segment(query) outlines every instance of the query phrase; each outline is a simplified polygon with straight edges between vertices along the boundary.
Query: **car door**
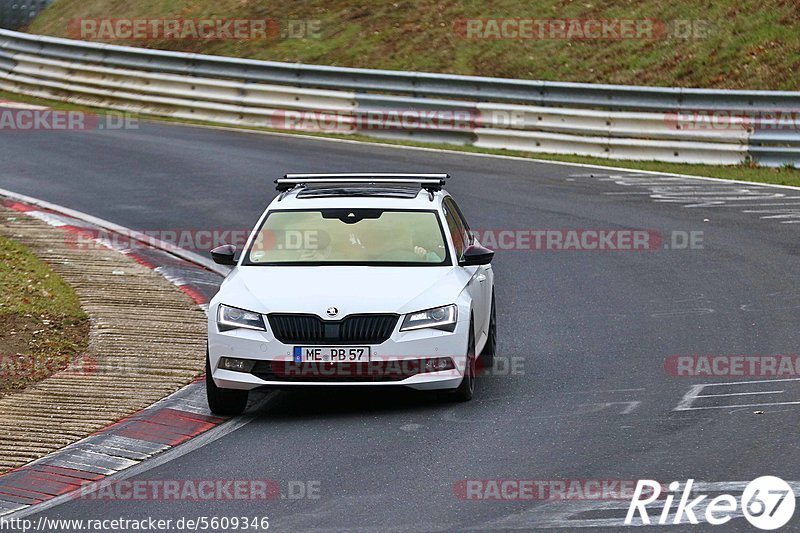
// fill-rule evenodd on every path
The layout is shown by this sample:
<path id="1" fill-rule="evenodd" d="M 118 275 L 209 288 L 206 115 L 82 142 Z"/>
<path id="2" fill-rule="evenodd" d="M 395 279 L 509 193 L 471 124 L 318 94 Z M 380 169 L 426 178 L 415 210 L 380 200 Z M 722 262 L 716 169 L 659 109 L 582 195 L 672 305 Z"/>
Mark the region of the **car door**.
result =
<path id="1" fill-rule="evenodd" d="M 484 332 L 488 334 L 489 323 L 491 311 L 491 304 L 493 289 L 493 272 L 491 264 L 478 267 L 478 272 L 476 278 L 480 285 L 482 301 L 482 315 L 484 319 L 481 323 Z M 462 211 L 454 199 L 450 198 L 453 207 L 467 233 L 469 239 L 468 244 L 480 244 L 475 237 Z"/>
<path id="2" fill-rule="evenodd" d="M 476 325 L 476 345 L 480 343 L 482 338 L 488 332 L 489 306 L 491 289 L 490 288 L 491 276 L 487 273 L 486 266 L 468 266 L 463 268 L 470 274 L 470 280 L 466 288 L 473 302 L 473 312 Z M 473 237 L 464 217 L 452 197 L 444 199 L 443 205 L 446 219 L 456 252 L 456 259 L 460 261 L 466 249 L 473 241 Z"/>

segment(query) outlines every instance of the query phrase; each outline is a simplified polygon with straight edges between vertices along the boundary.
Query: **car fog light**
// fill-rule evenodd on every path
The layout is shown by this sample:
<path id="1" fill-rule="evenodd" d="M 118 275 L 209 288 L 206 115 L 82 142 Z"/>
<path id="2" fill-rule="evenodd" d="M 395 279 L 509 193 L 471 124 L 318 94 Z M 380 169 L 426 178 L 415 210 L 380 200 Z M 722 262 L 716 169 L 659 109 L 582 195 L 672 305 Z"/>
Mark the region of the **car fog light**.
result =
<path id="1" fill-rule="evenodd" d="M 441 371 L 452 370 L 455 366 L 451 358 L 447 357 L 441 357 L 437 358 L 427 359 L 425 362 L 425 372 L 437 372 Z"/>
<path id="2" fill-rule="evenodd" d="M 243 359 L 232 358 L 226 357 L 222 357 L 219 362 L 218 368 L 225 370 L 240 372 L 250 372 L 255 365 L 255 361 Z"/>

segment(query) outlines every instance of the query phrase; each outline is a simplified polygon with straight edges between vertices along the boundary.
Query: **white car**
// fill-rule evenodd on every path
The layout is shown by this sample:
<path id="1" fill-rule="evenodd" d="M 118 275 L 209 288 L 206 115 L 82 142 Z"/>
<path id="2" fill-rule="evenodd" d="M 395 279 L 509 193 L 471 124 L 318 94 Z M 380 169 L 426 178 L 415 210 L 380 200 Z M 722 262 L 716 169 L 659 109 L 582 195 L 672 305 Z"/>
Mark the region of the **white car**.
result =
<path id="1" fill-rule="evenodd" d="M 215 414 L 234 415 L 244 411 L 250 389 L 312 386 L 399 386 L 422 390 L 449 390 L 454 398 L 465 402 L 473 397 L 478 355 L 483 366 L 492 364 L 496 347 L 494 277 L 490 263 L 494 254 L 476 241 L 459 207 L 443 187 L 447 174 L 376 174 L 290 174 L 276 181 L 279 193 L 260 218 L 239 258 L 230 244 L 212 250 L 216 263 L 234 266 L 209 306 L 206 382 L 209 407 Z"/>

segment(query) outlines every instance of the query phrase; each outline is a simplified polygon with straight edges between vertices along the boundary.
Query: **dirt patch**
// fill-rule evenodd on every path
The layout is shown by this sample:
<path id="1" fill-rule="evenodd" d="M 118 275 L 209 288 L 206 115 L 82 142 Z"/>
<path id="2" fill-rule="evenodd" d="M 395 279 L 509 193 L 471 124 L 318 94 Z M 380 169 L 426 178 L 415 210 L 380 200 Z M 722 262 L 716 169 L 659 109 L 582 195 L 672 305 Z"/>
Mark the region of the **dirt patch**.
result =
<path id="1" fill-rule="evenodd" d="M 20 390 L 65 368 L 77 357 L 85 351 L 88 345 L 89 321 L 80 304 L 77 294 L 48 264 L 40 259 L 24 244 L 0 235 L 0 286 L 4 287 L 0 295 L 0 396 Z"/>
<path id="2" fill-rule="evenodd" d="M 63 369 L 84 353 L 88 345 L 89 323 L 88 318 L 62 317 L 47 314 L 37 315 L 0 315 L 0 397 L 10 392 L 22 389 Z"/>

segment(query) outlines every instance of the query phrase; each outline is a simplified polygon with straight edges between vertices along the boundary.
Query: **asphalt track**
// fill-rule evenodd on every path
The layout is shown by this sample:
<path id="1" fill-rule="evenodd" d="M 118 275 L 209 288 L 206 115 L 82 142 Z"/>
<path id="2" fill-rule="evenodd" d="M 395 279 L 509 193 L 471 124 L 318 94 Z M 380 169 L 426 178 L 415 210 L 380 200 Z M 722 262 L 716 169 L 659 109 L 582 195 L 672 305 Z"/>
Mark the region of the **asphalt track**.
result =
<path id="1" fill-rule="evenodd" d="M 241 429 L 137 477 L 152 480 L 278 480 L 283 488 L 291 481 L 311 482 L 320 489 L 317 499 L 182 501 L 72 501 L 45 512 L 48 518 L 192 518 L 202 516 L 269 516 L 271 531 L 526 530 L 550 527 L 620 527 L 628 502 L 462 500 L 454 489 L 458 481 L 496 479 L 577 480 L 702 480 L 710 492 L 741 491 L 740 483 L 768 474 L 800 481 L 800 449 L 797 445 L 800 381 L 718 387 L 713 391 L 747 394 L 703 401 L 684 398 L 694 384 L 725 383 L 726 379 L 674 377 L 664 370 L 664 359 L 675 354 L 797 354 L 800 292 L 795 283 L 800 227 L 791 223 L 797 191 L 669 178 L 532 162 L 147 123 L 131 131 L 1 133 L 0 138 L 0 187 L 76 209 L 137 230 L 248 229 L 274 195 L 272 179 L 285 172 L 360 171 L 449 172 L 453 177 L 448 186 L 474 228 L 499 230 L 536 229 L 653 229 L 668 237 L 672 231 L 703 231 L 703 249 L 636 251 L 499 251 L 495 259 L 500 357 L 517 365 L 516 372 L 481 379 L 474 402 L 454 405 L 428 396 L 400 393 L 280 393 Z M 752 530 L 742 517 L 716 529 Z M 674 530 L 714 530 L 710 525 L 684 526 Z"/>

